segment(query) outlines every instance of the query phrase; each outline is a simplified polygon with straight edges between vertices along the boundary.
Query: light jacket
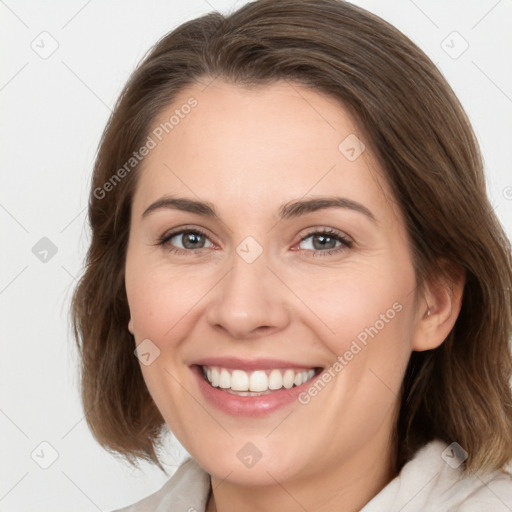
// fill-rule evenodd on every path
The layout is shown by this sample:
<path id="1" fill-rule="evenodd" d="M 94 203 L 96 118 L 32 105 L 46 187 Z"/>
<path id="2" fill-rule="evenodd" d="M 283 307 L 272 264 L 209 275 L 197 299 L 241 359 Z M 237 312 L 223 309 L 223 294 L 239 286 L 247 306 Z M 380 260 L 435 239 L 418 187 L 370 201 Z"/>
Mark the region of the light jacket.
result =
<path id="1" fill-rule="evenodd" d="M 462 467 L 453 451 L 446 443 L 436 440 L 427 444 L 416 453 L 413 459 L 404 465 L 400 473 L 361 509 L 360 512 L 512 512 L 512 467 L 508 464 L 502 471 L 480 474 L 463 474 Z M 160 490 L 128 507 L 118 509 L 112 512 L 205 512 L 210 486 L 210 475 L 191 457 L 184 461 L 173 475 Z"/>

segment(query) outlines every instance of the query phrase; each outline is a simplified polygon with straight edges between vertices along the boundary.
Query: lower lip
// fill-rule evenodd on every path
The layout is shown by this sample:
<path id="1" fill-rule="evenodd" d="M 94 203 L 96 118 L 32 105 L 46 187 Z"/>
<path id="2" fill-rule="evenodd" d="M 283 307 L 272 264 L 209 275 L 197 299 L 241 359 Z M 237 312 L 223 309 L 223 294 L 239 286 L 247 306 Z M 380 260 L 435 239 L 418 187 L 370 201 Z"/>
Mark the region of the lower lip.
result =
<path id="1" fill-rule="evenodd" d="M 202 368 L 194 364 L 191 369 L 198 381 L 199 387 L 207 401 L 215 407 L 225 413 L 233 416 L 254 417 L 266 416 L 298 400 L 298 395 L 312 385 L 313 381 L 320 375 L 320 372 L 308 381 L 298 386 L 273 392 L 269 394 L 258 396 L 240 396 L 226 392 L 219 388 L 213 387 L 204 377 Z"/>

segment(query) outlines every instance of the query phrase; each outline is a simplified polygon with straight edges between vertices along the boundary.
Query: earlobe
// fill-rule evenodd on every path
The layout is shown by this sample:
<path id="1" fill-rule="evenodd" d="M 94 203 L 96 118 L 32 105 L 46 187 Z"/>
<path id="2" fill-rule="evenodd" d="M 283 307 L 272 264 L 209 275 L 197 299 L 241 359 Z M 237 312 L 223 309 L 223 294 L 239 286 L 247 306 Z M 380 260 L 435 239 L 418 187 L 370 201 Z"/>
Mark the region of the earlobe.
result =
<path id="1" fill-rule="evenodd" d="M 441 345 L 447 337 L 455 324 L 461 309 L 463 292 L 465 280 L 465 271 L 460 269 L 450 273 L 451 279 L 435 279 L 428 284 L 423 297 L 419 304 L 419 318 L 417 322 L 411 348 L 416 351 L 422 351 L 434 349 Z"/>
<path id="2" fill-rule="evenodd" d="M 133 335 L 134 334 L 133 323 L 132 319 L 130 317 L 130 319 L 128 323 L 128 328 L 129 332 Z"/>

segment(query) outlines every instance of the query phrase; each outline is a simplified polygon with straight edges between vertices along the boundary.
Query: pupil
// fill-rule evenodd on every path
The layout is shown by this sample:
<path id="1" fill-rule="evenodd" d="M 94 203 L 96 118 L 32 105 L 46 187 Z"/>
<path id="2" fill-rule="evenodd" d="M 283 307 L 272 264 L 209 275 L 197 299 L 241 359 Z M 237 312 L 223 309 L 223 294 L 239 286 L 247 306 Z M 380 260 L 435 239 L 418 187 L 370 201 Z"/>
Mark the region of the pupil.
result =
<path id="1" fill-rule="evenodd" d="M 198 247 L 194 247 L 194 242 L 196 246 L 197 244 L 200 240 L 201 235 L 199 235 L 195 233 L 188 233 L 188 234 L 184 236 L 184 242 L 183 244 L 185 248 L 191 248 L 193 249 Z"/>
<path id="2" fill-rule="evenodd" d="M 314 243 L 315 249 L 325 249 L 327 244 L 328 244 L 330 240 L 331 244 L 333 241 L 335 244 L 335 240 L 332 237 L 323 235 L 318 235 L 318 237 L 314 239 L 315 241 Z M 321 240 L 320 244 L 316 244 L 316 240 Z M 330 247 L 327 248 L 334 248 L 334 246 Z"/>

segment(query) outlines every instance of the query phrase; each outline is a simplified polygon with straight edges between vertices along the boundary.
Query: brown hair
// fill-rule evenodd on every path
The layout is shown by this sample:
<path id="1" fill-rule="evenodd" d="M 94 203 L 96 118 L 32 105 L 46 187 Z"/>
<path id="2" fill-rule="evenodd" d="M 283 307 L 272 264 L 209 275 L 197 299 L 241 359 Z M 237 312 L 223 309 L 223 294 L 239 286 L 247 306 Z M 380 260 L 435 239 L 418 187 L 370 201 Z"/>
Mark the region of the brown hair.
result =
<path id="1" fill-rule="evenodd" d="M 84 273 L 75 292 L 72 305 L 73 326 L 81 358 L 81 394 L 88 424 L 98 442 L 107 449 L 122 455 L 134 465 L 139 457 L 161 466 L 155 450 L 161 446 L 165 422 L 147 390 L 134 349 L 134 340 L 127 328 L 129 315 L 124 279 L 124 265 L 130 226 L 130 212 L 139 164 L 109 188 L 108 194 L 98 192 L 143 144 L 156 117 L 187 85 L 220 77 L 245 87 L 288 79 L 332 96 L 353 113 L 384 171 L 407 225 L 419 287 L 429 279 L 450 278 L 450 265 L 465 269 L 466 279 L 461 310 L 452 332 L 437 349 L 412 354 L 403 382 L 400 408 L 395 437 L 397 471 L 431 438 L 458 443 L 469 453 L 465 466 L 471 470 L 497 469 L 512 458 L 512 403 L 509 382 L 512 372 L 512 358 L 510 349 L 512 269 L 510 245 L 487 199 L 481 156 L 470 123 L 454 93 L 431 60 L 402 33 L 378 17 L 346 2 L 334 0 L 260 0 L 246 5 L 226 17 L 215 12 L 185 23 L 161 39 L 136 69 L 121 94 L 102 137 L 94 169 L 89 205 L 89 219 L 92 235 Z"/>

